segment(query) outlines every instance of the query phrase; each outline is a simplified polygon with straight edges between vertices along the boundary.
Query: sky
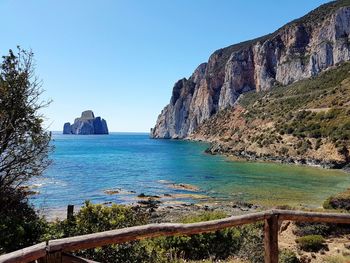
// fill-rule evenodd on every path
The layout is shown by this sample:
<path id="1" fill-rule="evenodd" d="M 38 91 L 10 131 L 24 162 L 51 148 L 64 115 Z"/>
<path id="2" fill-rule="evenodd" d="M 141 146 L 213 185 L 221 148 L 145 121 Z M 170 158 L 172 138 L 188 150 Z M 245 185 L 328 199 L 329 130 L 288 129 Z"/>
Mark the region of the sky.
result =
<path id="1" fill-rule="evenodd" d="M 15 49 L 18 44 L 24 49 L 32 49 L 35 55 L 36 73 L 43 82 L 43 100 L 51 99 L 52 103 L 44 111 L 46 128 L 53 131 L 61 130 L 65 122 L 72 122 L 85 110 L 92 109 L 96 115 L 106 118 L 110 131 L 131 132 L 148 132 L 154 125 L 159 114 L 165 105 L 169 103 L 172 89 L 175 82 L 184 77 L 189 77 L 199 64 L 207 61 L 211 53 L 220 48 L 270 33 L 292 20 L 302 16 L 318 6 L 329 1 L 315 0 L 179 0 L 67 0 L 0 0 L 0 15 L 1 33 L 0 50 L 1 55 L 7 54 L 9 49 Z"/>

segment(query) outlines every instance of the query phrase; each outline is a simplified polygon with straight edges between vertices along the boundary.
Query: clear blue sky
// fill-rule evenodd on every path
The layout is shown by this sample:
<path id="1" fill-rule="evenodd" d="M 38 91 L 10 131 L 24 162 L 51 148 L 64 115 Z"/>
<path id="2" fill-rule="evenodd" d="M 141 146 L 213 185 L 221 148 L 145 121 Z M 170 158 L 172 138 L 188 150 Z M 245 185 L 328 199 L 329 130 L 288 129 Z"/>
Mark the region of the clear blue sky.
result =
<path id="1" fill-rule="evenodd" d="M 61 130 L 64 122 L 74 120 L 84 109 L 90 109 L 107 120 L 111 131 L 148 131 L 153 126 L 160 111 L 169 101 L 174 82 L 183 77 L 189 77 L 198 64 L 206 61 L 211 53 L 217 49 L 272 32 L 291 20 L 300 17 L 326 1 L 318 0 L 263 0 L 178 0 L 174 1 L 162 0 L 62 0 L 58 1 L 38 0 L 0 0 L 1 14 L 0 18 L 1 30 L 1 55 L 6 54 L 9 48 L 14 48 L 18 45 L 26 49 L 30 48 L 34 51 L 37 65 L 36 72 L 43 81 L 43 87 L 46 91 L 42 98 L 51 98 L 53 102 L 44 112 L 51 130 Z"/>

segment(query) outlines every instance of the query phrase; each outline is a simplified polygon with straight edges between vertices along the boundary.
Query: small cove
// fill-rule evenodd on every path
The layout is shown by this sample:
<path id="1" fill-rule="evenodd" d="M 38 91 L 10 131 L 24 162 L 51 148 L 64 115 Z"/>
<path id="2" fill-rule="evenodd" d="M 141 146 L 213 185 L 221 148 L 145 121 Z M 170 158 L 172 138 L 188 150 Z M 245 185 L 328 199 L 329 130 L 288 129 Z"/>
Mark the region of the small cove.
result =
<path id="1" fill-rule="evenodd" d="M 96 203 L 116 202 L 122 204 L 132 203 L 138 200 L 136 196 L 141 193 L 162 196 L 167 195 L 180 196 L 181 201 L 190 202 L 198 202 L 202 198 L 191 198 L 191 194 L 198 196 L 208 196 L 210 201 L 218 200 L 239 201 L 249 202 L 264 205 L 281 205 L 304 206 L 314 208 L 320 207 L 325 199 L 330 195 L 344 190 L 350 186 L 350 175 L 340 171 L 301 166 L 270 163 L 248 162 L 234 162 L 223 156 L 214 156 L 203 153 L 208 145 L 204 143 L 174 140 L 150 140 L 147 134 L 121 133 L 113 133 L 109 135 L 87 136 L 62 135 L 58 133 L 53 133 L 53 143 L 56 149 L 51 155 L 53 163 L 44 176 L 33 181 L 35 188 L 40 194 L 31 197 L 32 203 L 38 208 L 50 209 L 63 208 L 68 204 L 81 205 L 86 199 Z M 168 186 L 172 184 L 189 184 L 199 187 L 200 191 L 188 191 Z M 105 190 L 118 190 L 118 194 L 108 195 Z"/>

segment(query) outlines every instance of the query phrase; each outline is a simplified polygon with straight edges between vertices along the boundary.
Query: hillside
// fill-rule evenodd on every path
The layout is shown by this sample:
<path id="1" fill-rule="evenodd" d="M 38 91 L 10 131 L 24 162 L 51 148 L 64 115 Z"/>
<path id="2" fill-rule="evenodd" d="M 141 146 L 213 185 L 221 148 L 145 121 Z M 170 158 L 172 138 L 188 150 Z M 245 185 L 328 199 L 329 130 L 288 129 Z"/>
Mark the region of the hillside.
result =
<path id="1" fill-rule="evenodd" d="M 340 0 L 323 5 L 306 15 L 285 25 L 272 34 L 217 50 L 210 57 L 208 62 L 200 64 L 194 72 L 191 77 L 179 80 L 174 86 L 170 102 L 162 111 L 155 126 L 151 131 L 151 138 L 188 138 L 207 120 L 222 110 L 230 109 L 241 95 L 250 92 L 264 92 L 277 87 L 289 85 L 315 76 L 337 65 L 350 60 L 350 0 Z M 289 95 L 283 90 L 279 92 L 281 97 Z"/>
<path id="2" fill-rule="evenodd" d="M 259 159 L 310 164 L 333 168 L 340 168 L 349 163 L 350 131 L 350 63 L 348 62 L 323 73 L 316 77 L 300 81 L 290 85 L 276 87 L 264 92 L 249 92 L 241 96 L 234 107 L 219 112 L 203 123 L 189 138 L 199 140 L 204 140 L 212 142 L 212 146 L 208 151 L 212 153 L 223 153 L 254 160 Z"/>

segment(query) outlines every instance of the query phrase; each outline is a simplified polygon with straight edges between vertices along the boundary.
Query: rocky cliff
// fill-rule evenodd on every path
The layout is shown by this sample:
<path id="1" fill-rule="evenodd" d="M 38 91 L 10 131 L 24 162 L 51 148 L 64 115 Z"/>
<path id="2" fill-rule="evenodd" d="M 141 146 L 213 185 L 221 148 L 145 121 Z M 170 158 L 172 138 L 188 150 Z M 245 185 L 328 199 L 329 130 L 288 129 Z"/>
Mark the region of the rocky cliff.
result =
<path id="1" fill-rule="evenodd" d="M 259 92 L 268 90 L 275 86 L 287 85 L 316 75 L 342 62 L 350 60 L 350 0 L 340 0 L 323 5 L 301 18 L 291 22 L 270 35 L 217 50 L 211 55 L 207 63 L 200 64 L 189 79 L 184 78 L 175 83 L 170 102 L 162 111 L 158 118 L 155 126 L 151 131 L 151 138 L 186 138 L 195 131 L 200 124 L 219 111 L 233 106 L 241 94 L 251 91 Z"/>
<path id="2" fill-rule="evenodd" d="M 106 121 L 100 117 L 95 117 L 93 112 L 90 110 L 89 110 L 82 112 L 82 113 L 80 118 L 76 118 L 73 124 L 72 125 L 68 122 L 64 124 L 63 130 L 63 134 L 76 134 L 80 135 L 99 134 L 108 134 L 108 129 Z"/>
<path id="3" fill-rule="evenodd" d="M 207 149 L 207 153 L 218 154 L 223 154 L 250 160 L 265 160 L 289 163 L 305 164 L 321 166 L 327 168 L 344 168 L 349 169 L 350 159 L 350 62 L 344 62 L 338 66 L 324 72 L 315 77 L 299 81 L 290 85 L 276 87 L 268 91 L 258 92 L 250 92 L 243 94 L 233 107 L 220 111 L 202 123 L 188 138 L 195 140 L 203 140 L 211 142 L 211 146 Z"/>

